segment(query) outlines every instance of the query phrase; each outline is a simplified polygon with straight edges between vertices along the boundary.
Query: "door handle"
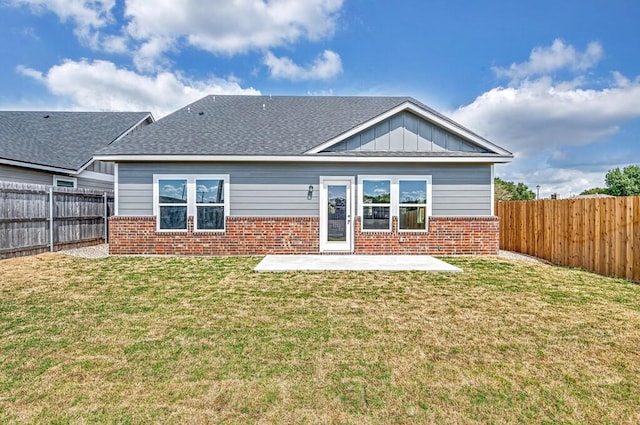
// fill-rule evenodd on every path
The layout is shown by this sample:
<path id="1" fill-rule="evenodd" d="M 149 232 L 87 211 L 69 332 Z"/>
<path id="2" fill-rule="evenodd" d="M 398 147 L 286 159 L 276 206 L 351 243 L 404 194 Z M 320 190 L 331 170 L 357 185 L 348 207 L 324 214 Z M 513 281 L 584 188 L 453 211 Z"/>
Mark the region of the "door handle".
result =
<path id="1" fill-rule="evenodd" d="M 347 216 L 347 224 L 350 224 L 351 220 L 351 216 L 349 213 Z"/>

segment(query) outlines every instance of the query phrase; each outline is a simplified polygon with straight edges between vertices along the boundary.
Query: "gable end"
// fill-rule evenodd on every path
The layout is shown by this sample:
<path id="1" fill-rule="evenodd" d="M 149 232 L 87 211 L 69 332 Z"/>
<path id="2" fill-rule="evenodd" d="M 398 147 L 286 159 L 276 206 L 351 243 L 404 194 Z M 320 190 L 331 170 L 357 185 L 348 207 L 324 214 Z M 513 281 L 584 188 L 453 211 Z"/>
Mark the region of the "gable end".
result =
<path id="1" fill-rule="evenodd" d="M 462 138 L 408 111 L 402 111 L 344 140 L 326 148 L 322 152 L 447 152 L 494 153 L 485 148 Z"/>

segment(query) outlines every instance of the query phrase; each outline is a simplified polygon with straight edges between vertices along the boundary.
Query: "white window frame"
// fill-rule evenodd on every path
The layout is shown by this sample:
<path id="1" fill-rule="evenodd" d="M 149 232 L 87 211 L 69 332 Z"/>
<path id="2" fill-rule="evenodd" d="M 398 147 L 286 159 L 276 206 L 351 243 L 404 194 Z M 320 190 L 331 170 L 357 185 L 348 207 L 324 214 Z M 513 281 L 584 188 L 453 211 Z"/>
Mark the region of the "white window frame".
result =
<path id="1" fill-rule="evenodd" d="M 53 185 L 57 187 L 69 187 L 67 186 L 58 186 L 58 182 L 60 181 L 65 182 L 70 182 L 73 184 L 72 188 L 77 188 L 77 178 L 73 177 L 62 176 L 54 175 L 53 178 Z"/>
<path id="2" fill-rule="evenodd" d="M 391 176 L 386 175 L 382 176 L 378 175 L 358 175 L 358 214 L 361 219 L 360 227 L 362 232 L 388 232 L 392 231 L 392 225 L 394 212 L 393 211 L 393 180 Z M 386 229 L 364 229 L 364 195 L 363 184 L 365 180 L 370 181 L 389 181 L 390 185 L 389 219 L 389 227 Z M 366 204 L 366 206 L 384 206 L 384 204 Z"/>
<path id="3" fill-rule="evenodd" d="M 396 202 L 396 213 L 398 224 L 398 232 L 428 232 L 428 219 L 432 214 L 431 190 L 432 182 L 432 176 L 397 176 L 396 185 L 396 195 L 397 193 Z M 400 185 L 400 181 L 415 181 L 426 182 L 426 204 L 404 204 L 400 203 L 400 193 L 399 189 Z M 400 229 L 400 207 L 421 207 L 425 206 L 425 229 Z"/>
<path id="4" fill-rule="evenodd" d="M 189 217 L 193 217 L 194 225 L 194 232 L 222 232 L 226 231 L 226 219 L 229 215 L 230 207 L 229 192 L 230 194 L 229 174 L 153 174 L 153 213 L 156 218 L 156 232 L 188 232 L 188 223 L 186 229 L 160 229 L 160 221 L 159 184 L 159 180 L 177 180 L 179 179 L 187 181 L 187 224 Z M 197 205 L 210 206 L 215 206 L 220 204 L 196 204 L 196 180 L 223 180 L 224 189 L 224 220 L 222 229 L 197 229 Z"/>
<path id="5" fill-rule="evenodd" d="M 395 216 L 398 222 L 397 227 L 397 232 L 428 232 L 428 217 L 432 216 L 432 175 L 357 175 L 358 206 L 358 216 L 361 218 L 360 229 L 363 233 L 372 232 L 391 232 L 393 217 Z M 366 180 L 387 180 L 391 182 L 390 207 L 390 220 L 389 229 L 364 229 L 364 225 L 363 214 L 365 205 L 363 201 L 364 197 L 363 188 L 363 182 Z M 399 182 L 402 181 L 426 181 L 427 184 L 426 203 L 425 229 L 400 229 L 399 216 Z"/>

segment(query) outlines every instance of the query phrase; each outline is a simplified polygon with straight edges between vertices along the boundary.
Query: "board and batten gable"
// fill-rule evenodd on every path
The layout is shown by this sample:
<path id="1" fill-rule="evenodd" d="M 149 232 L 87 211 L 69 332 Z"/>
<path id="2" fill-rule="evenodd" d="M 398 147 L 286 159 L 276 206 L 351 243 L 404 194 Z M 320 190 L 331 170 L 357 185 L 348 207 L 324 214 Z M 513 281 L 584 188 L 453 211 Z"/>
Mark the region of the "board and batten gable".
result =
<path id="1" fill-rule="evenodd" d="M 365 152 L 369 151 L 382 152 L 462 152 L 489 153 L 487 149 L 466 140 L 410 112 L 403 111 L 369 128 L 325 149 L 324 152 Z"/>
<path id="2" fill-rule="evenodd" d="M 117 191 L 118 207 L 117 216 L 153 216 L 153 174 L 182 174 L 186 175 L 207 174 L 228 174 L 230 185 L 230 216 L 244 217 L 317 217 L 319 213 L 319 188 L 320 176 L 357 176 L 364 175 L 391 176 L 432 175 L 432 216 L 492 216 L 492 164 L 436 164 L 324 163 L 320 164 L 272 163 L 198 163 L 145 163 L 119 162 L 117 169 Z M 309 185 L 313 186 L 313 196 L 308 200 Z M 359 194 L 355 194 L 356 206 Z"/>

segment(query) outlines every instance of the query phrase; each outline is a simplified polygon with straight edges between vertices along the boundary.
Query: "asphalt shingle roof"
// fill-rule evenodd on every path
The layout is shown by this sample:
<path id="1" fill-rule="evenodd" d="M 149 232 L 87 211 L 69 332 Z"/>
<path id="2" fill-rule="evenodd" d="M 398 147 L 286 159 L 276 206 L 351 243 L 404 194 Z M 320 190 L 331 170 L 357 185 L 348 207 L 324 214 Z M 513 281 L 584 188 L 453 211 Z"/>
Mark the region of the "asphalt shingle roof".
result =
<path id="1" fill-rule="evenodd" d="M 0 111 L 0 158 L 37 165 L 54 167 L 72 170 L 78 170 L 92 158 L 95 151 L 109 144 L 151 114 L 147 112 L 71 112 L 49 111 Z"/>
<path id="2" fill-rule="evenodd" d="M 209 95 L 161 119 L 131 136 L 126 142 L 120 141 L 98 151 L 98 155 L 299 155 L 360 125 L 406 102 L 410 102 L 447 120 L 452 121 L 411 97 L 295 96 L 251 96 Z"/>

